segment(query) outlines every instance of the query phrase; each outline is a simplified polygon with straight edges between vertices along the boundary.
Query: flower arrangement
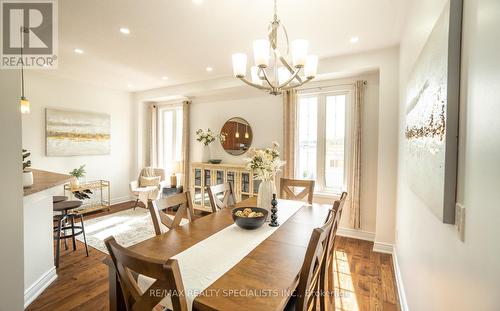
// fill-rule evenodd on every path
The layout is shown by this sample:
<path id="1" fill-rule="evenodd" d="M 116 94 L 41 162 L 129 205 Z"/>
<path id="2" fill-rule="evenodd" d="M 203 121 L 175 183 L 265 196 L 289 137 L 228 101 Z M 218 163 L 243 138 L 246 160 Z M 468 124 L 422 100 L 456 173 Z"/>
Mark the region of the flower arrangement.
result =
<path id="1" fill-rule="evenodd" d="M 218 139 L 222 144 L 224 142 L 226 137 L 224 133 L 219 134 L 215 134 L 210 128 L 205 132 L 205 131 L 201 129 L 198 129 L 195 134 L 196 134 L 196 139 L 197 141 L 202 143 L 206 146 L 210 145 L 213 142 Z"/>
<path id="2" fill-rule="evenodd" d="M 261 150 L 253 148 L 250 148 L 249 152 L 251 157 L 245 159 L 247 163 L 246 167 L 249 170 L 253 170 L 255 174 L 254 177 L 255 179 L 265 181 L 272 181 L 277 173 L 286 162 L 280 160 L 280 154 L 278 150 L 279 145 L 277 142 L 273 142 L 271 147 Z"/>

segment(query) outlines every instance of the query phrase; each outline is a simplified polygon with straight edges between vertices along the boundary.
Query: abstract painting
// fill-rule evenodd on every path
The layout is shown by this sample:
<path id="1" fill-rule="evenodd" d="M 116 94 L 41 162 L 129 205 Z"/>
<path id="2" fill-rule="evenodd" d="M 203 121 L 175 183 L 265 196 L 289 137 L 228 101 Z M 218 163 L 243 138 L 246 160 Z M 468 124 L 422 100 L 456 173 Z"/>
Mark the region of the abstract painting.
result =
<path id="1" fill-rule="evenodd" d="M 431 210 L 437 217 L 445 223 L 454 223 L 455 207 L 458 130 L 459 82 L 461 21 L 462 4 L 461 0 L 450 0 L 446 5 L 418 58 L 407 85 L 405 138 L 406 138 L 405 154 L 406 168 L 406 179 L 410 188 Z"/>
<path id="2" fill-rule="evenodd" d="M 90 155 L 101 155 L 110 153 L 110 116 L 106 114 L 87 112 L 66 110 L 52 109 L 46 108 L 46 152 L 47 156 L 67 156 Z"/>

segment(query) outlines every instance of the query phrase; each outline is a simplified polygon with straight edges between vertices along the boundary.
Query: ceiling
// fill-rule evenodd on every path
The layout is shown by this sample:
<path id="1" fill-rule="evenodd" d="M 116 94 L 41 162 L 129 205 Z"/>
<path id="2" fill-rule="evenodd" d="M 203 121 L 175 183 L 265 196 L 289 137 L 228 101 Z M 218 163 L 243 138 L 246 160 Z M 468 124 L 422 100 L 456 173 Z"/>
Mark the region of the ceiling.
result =
<path id="1" fill-rule="evenodd" d="M 254 39 L 265 38 L 268 22 L 272 19 L 273 0 L 205 0 L 199 5 L 190 0 L 71 0 L 59 2 L 59 66 L 57 70 L 47 70 L 47 73 L 121 90 L 136 91 L 232 75 L 231 54 L 238 52 L 247 52 L 251 60 L 251 46 Z M 320 58 L 393 46 L 399 42 L 408 0 L 278 0 L 278 15 L 287 28 L 291 41 L 299 38 L 308 39 L 311 53 L 317 54 Z M 120 26 L 130 29 L 128 36 L 119 32 Z M 359 42 L 352 44 L 349 39 L 354 36 L 359 37 Z M 83 50 L 83 54 L 74 53 L 75 48 Z M 207 66 L 214 67 L 212 72 L 205 71 Z"/>

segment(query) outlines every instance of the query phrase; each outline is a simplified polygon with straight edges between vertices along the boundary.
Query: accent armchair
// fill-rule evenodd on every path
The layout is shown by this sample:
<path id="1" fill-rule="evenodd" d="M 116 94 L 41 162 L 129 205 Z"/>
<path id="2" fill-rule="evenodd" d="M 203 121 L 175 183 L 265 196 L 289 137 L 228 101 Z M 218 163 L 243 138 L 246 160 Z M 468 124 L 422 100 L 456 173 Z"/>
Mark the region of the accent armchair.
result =
<path id="1" fill-rule="evenodd" d="M 145 167 L 141 171 L 138 179 L 130 182 L 130 190 L 133 196 L 136 200 L 134 208 L 138 206 L 138 202 L 141 201 L 145 204 L 146 208 L 148 200 L 156 200 L 161 193 L 162 189 L 168 186 L 165 177 L 165 170 L 160 168 Z M 145 186 L 140 184 L 141 177 L 160 177 L 159 185 L 149 185 Z"/>

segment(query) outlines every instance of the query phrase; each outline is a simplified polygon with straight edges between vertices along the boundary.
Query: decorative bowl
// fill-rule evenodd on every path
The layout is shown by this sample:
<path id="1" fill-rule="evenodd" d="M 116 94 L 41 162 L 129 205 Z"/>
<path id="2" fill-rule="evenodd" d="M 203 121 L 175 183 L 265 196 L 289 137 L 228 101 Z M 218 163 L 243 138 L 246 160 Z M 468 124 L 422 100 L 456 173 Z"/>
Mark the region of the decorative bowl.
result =
<path id="1" fill-rule="evenodd" d="M 268 214 L 268 210 L 262 208 L 254 207 L 240 207 L 232 209 L 232 216 L 234 223 L 238 226 L 243 229 L 251 230 L 256 229 L 262 226 L 265 222 L 267 218 Z M 236 212 L 240 211 L 249 208 L 254 212 L 260 212 L 265 215 L 258 217 L 249 217 L 235 216 Z"/>
<path id="2" fill-rule="evenodd" d="M 210 162 L 208 163 L 215 164 L 219 164 L 223 161 L 220 159 L 212 159 L 208 161 Z"/>

